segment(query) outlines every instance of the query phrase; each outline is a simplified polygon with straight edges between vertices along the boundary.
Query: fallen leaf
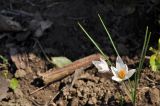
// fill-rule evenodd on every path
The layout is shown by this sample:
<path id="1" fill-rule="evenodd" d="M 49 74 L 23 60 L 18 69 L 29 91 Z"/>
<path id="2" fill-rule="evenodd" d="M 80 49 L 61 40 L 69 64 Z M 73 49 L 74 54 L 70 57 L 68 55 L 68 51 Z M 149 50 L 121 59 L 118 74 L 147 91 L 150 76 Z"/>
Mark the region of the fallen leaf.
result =
<path id="1" fill-rule="evenodd" d="M 67 65 L 72 63 L 72 61 L 65 57 L 52 57 L 51 60 L 53 64 L 57 67 L 61 68 Z"/>

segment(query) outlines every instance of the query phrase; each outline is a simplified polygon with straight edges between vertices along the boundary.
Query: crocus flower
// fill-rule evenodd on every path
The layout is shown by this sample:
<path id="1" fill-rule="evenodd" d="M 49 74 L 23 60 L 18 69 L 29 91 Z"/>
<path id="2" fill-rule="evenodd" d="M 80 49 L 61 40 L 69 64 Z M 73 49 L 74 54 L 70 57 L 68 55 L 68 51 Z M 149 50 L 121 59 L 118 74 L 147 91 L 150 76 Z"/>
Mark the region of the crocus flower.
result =
<path id="1" fill-rule="evenodd" d="M 100 58 L 100 61 L 92 61 L 92 62 L 94 65 L 98 70 L 98 72 L 103 73 L 105 73 L 109 71 L 109 69 L 108 65 L 104 59 Z"/>
<path id="2" fill-rule="evenodd" d="M 123 62 L 120 56 L 117 56 L 116 64 L 116 68 L 112 66 L 111 67 L 112 72 L 114 76 L 113 75 L 112 80 L 119 82 L 123 81 L 124 80 L 128 79 L 134 74 L 136 70 L 134 69 L 132 69 L 128 71 L 128 66 L 125 64 Z"/>

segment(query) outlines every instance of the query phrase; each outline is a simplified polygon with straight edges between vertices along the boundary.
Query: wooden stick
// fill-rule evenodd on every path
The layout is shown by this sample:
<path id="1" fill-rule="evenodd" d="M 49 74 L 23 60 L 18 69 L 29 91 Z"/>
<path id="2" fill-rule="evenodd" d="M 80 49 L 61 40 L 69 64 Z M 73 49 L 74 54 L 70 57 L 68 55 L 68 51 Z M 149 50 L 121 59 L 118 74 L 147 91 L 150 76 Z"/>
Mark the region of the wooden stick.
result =
<path id="1" fill-rule="evenodd" d="M 50 69 L 52 70 L 44 73 L 40 73 L 38 74 L 42 77 L 42 81 L 43 80 L 45 84 L 49 84 L 50 83 L 61 79 L 73 73 L 75 73 L 73 72 L 77 69 L 83 68 L 82 67 L 86 68 L 92 64 L 92 61 L 98 60 L 103 56 L 99 54 L 94 54 L 89 56 L 88 56 L 73 62 L 73 63 L 70 64 L 62 68 L 57 69 L 53 70 L 55 69 Z"/>

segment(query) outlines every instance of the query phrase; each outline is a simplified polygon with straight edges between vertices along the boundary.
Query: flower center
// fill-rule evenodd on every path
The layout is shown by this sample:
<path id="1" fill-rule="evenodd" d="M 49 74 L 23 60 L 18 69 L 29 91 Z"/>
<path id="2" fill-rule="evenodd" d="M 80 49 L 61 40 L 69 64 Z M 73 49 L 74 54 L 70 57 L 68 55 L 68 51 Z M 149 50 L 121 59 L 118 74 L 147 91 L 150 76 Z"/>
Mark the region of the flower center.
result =
<path id="1" fill-rule="evenodd" d="M 118 77 L 122 79 L 125 78 L 126 74 L 126 71 L 124 69 L 120 69 L 122 70 L 119 70 L 118 75 Z"/>

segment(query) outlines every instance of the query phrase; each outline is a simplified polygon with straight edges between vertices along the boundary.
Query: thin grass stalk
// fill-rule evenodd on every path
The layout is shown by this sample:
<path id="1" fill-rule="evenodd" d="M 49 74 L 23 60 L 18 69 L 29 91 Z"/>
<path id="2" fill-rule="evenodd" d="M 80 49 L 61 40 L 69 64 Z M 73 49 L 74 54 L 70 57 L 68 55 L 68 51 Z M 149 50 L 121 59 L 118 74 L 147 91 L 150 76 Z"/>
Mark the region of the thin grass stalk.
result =
<path id="1" fill-rule="evenodd" d="M 139 68 L 137 79 L 138 84 L 139 83 L 140 75 L 141 70 L 144 62 L 147 50 L 150 39 L 151 33 L 151 31 L 147 37 L 146 45 L 145 48 L 142 60 L 141 65 Z"/>
<path id="2" fill-rule="evenodd" d="M 87 32 L 79 22 L 78 23 L 78 24 L 83 31 L 91 41 L 96 47 L 99 51 L 101 54 L 105 56 L 105 54 L 100 48 L 98 45 L 93 39 Z"/>
<path id="3" fill-rule="evenodd" d="M 120 106 L 124 106 L 124 98 L 121 94 L 121 97 Z"/>
<path id="4" fill-rule="evenodd" d="M 106 26 L 103 21 L 100 15 L 98 13 L 98 16 L 106 32 L 110 40 L 115 51 L 118 56 L 119 56 L 119 54 L 116 48 L 111 36 L 109 32 L 106 27 Z"/>
<path id="5" fill-rule="evenodd" d="M 138 83 L 140 78 L 140 73 L 144 62 L 146 53 L 147 51 L 148 45 L 150 40 L 151 32 L 150 32 L 147 39 L 145 48 L 144 53 L 142 60 L 141 65 L 138 72 L 138 75 L 137 78 L 138 76 L 137 81 Z"/>
<path id="6" fill-rule="evenodd" d="M 140 62 L 137 70 L 136 79 L 135 78 L 136 82 L 140 79 L 138 79 L 139 77 L 140 72 L 142 68 L 143 61 L 144 59 L 143 60 L 144 56 L 144 55 L 146 48 L 145 50 L 146 46 L 146 45 L 148 37 L 148 26 L 146 29 L 145 38 L 142 51 L 141 53 Z"/>
<path id="7" fill-rule="evenodd" d="M 136 96 L 137 90 L 136 90 L 138 86 L 140 77 L 140 73 L 143 65 L 146 53 L 150 39 L 151 33 L 151 31 L 148 35 L 148 26 L 146 29 L 145 38 L 142 51 L 141 54 L 141 56 L 139 66 L 136 73 L 135 78 L 135 85 L 133 93 L 133 102 L 134 106 L 136 102 Z"/>
<path id="8" fill-rule="evenodd" d="M 160 39 L 159 37 L 158 44 L 158 49 L 160 52 Z"/>
<path id="9" fill-rule="evenodd" d="M 129 86 L 130 86 L 132 90 L 133 86 L 130 79 L 128 79 Z"/>
<path id="10" fill-rule="evenodd" d="M 142 68 L 145 58 L 148 47 L 149 41 L 150 43 L 151 32 L 150 32 L 147 39 L 145 50 L 143 57 L 142 66 L 141 66 Z"/>
<path id="11" fill-rule="evenodd" d="M 78 24 L 82 30 L 87 36 L 95 46 L 98 50 L 107 60 L 108 64 L 112 65 L 111 64 L 111 63 L 108 56 L 102 51 L 102 48 L 101 50 L 99 46 L 95 41 L 94 39 L 93 41 L 93 39 L 83 27 L 78 21 Z"/>
<path id="12" fill-rule="evenodd" d="M 137 92 L 136 91 L 138 84 L 139 79 L 138 79 L 140 72 L 140 70 L 142 66 L 142 60 L 144 53 L 146 43 L 147 39 L 148 34 L 147 36 L 148 30 L 148 26 L 146 30 L 145 38 L 142 51 L 141 54 L 141 56 L 139 66 L 135 75 L 135 84 L 133 96 L 133 103 L 135 106 L 136 100 L 136 94 Z"/>

